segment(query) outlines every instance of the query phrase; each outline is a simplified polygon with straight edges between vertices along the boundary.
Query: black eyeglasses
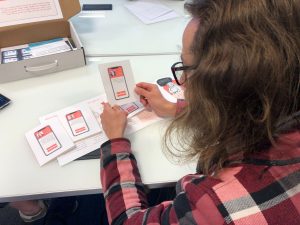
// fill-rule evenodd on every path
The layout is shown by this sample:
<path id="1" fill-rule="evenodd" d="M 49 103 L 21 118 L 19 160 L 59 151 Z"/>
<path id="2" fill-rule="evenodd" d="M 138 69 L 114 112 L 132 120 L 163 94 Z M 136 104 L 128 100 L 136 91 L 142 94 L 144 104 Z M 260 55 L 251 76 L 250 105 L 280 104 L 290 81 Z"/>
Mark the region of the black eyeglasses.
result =
<path id="1" fill-rule="evenodd" d="M 175 80 L 178 85 L 182 85 L 186 80 L 187 78 L 185 74 L 184 75 L 185 71 L 187 71 L 195 69 L 195 67 L 193 66 L 186 66 L 182 63 L 184 62 L 176 62 L 171 66 L 171 70 L 173 74 L 173 76 Z"/>

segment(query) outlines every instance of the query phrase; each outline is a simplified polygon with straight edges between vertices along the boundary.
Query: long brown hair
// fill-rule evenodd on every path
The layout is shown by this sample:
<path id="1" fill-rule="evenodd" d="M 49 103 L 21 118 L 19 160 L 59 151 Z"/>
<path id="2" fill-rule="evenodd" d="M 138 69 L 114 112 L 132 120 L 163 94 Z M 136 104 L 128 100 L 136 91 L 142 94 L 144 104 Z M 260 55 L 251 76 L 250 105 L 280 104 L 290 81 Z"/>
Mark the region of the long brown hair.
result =
<path id="1" fill-rule="evenodd" d="M 199 167 L 204 174 L 220 170 L 229 156 L 239 153 L 250 153 L 274 144 L 274 134 L 276 130 L 276 125 L 286 117 L 299 110 L 299 70 L 300 48 L 300 0 L 194 0 L 184 5 L 194 18 L 199 18 L 200 24 L 195 36 L 191 50 L 193 54 L 196 68 L 187 81 L 185 94 L 188 107 L 170 124 L 165 136 L 165 144 L 170 153 L 180 159 L 197 158 Z"/>

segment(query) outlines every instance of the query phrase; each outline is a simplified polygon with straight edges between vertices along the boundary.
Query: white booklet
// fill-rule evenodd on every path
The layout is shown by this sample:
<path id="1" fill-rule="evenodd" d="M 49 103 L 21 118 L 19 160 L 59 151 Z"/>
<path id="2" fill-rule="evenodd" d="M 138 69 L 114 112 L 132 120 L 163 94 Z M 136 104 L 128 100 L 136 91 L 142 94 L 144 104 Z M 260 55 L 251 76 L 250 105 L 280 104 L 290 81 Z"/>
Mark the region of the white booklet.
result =
<path id="1" fill-rule="evenodd" d="M 107 97 L 107 101 L 112 105 L 122 105 L 130 103 L 139 101 L 139 96 L 134 92 L 135 84 L 132 70 L 130 64 L 128 60 L 124 61 L 112 62 L 99 65 L 99 69 L 102 81 L 105 91 Z"/>
<path id="2" fill-rule="evenodd" d="M 60 5 L 59 0 L 5 0 L 0 2 L 0 27 L 9 26 L 20 24 L 30 23 L 42 21 L 59 19 L 63 18 L 63 16 Z"/>
<path id="3" fill-rule="evenodd" d="M 33 129 L 29 131 L 25 134 L 27 140 L 40 166 L 41 166 L 48 162 L 52 160 L 63 153 L 75 147 L 74 143 L 66 132 L 59 120 L 57 118 L 53 118 L 46 121 L 40 125 Z"/>

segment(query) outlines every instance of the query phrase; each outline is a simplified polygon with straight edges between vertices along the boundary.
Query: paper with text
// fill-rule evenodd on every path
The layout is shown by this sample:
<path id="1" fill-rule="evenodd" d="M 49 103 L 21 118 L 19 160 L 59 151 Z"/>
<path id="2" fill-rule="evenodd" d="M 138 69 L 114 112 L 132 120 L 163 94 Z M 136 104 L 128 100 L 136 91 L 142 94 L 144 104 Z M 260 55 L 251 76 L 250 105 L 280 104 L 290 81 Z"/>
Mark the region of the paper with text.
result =
<path id="1" fill-rule="evenodd" d="M 64 18 L 60 7 L 59 0 L 6 0 L 4 1 L 0 1 L 0 27 L 16 25 L 21 24 L 30 23 L 42 21 L 59 19 Z"/>

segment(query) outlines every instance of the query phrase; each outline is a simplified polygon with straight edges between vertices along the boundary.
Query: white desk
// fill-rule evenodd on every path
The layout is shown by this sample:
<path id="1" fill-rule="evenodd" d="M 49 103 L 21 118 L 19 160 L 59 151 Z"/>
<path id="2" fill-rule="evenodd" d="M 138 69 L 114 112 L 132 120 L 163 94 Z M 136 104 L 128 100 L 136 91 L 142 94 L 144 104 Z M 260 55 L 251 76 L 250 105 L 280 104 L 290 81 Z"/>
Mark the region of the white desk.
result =
<path id="1" fill-rule="evenodd" d="M 113 11 L 105 11 L 105 18 L 84 18 L 80 17 L 80 14 L 71 19 L 85 48 L 86 56 L 112 56 L 129 55 L 176 54 L 180 53 L 181 37 L 184 29 L 189 19 L 184 12 L 184 1 L 172 0 L 161 0 L 162 3 L 176 11 L 181 17 L 153 24 L 146 25 L 127 10 L 124 5 L 131 1 L 125 0 L 115 0 L 111 1 L 107 0 L 81 0 L 81 3 L 109 3 L 113 4 Z"/>
<path id="2" fill-rule="evenodd" d="M 100 193 L 99 160 L 93 160 L 75 161 L 63 167 L 59 167 L 57 162 L 53 161 L 40 168 L 23 134 L 37 125 L 39 116 L 49 113 L 104 93 L 97 66 L 98 62 L 89 61 L 87 66 L 81 68 L 15 82 L 0 84 L 0 92 L 12 99 L 12 104 L 6 108 L 0 111 L 0 184 L 0 202 L 74 195 Z M 195 171 L 195 165 L 177 166 L 170 163 L 162 153 L 160 139 L 163 133 L 162 128 L 166 127 L 166 123 L 157 123 L 134 134 L 129 137 L 132 142 L 132 147 L 138 162 L 143 182 L 151 187 L 163 187 L 175 182 L 184 175 Z M 136 82 L 143 81 L 152 81 L 163 76 L 170 74 L 170 65 L 178 60 L 179 56 L 150 56 L 130 57 L 131 62 Z M 128 59 L 128 58 L 113 58 L 93 59 L 105 62 Z"/>

